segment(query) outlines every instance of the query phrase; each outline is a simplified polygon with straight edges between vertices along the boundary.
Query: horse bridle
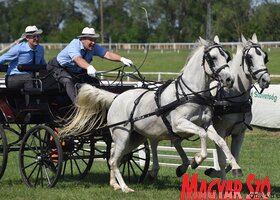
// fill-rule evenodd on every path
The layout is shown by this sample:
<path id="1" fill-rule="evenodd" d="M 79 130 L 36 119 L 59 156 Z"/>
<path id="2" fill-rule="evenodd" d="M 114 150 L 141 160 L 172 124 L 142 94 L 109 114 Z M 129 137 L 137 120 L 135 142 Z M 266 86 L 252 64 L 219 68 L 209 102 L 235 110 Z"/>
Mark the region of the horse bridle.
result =
<path id="1" fill-rule="evenodd" d="M 261 55 L 261 51 L 263 51 L 265 55 L 264 60 L 265 65 L 268 61 L 268 56 L 266 52 L 261 49 L 260 45 L 256 44 L 253 44 L 247 48 L 246 47 L 243 51 L 242 61 L 241 65 L 243 68 L 244 71 L 244 63 L 246 63 L 248 70 L 253 79 L 257 82 L 259 82 L 263 76 L 264 74 L 268 73 L 268 69 L 266 68 L 261 69 L 254 71 L 252 69 L 254 66 L 250 55 L 249 54 L 250 49 L 254 48 L 257 54 L 260 55 Z M 263 73 L 259 76 L 261 77 L 257 78 L 257 74 L 261 73 L 262 71 Z"/>
<path id="2" fill-rule="evenodd" d="M 214 48 L 218 48 L 219 51 L 222 56 L 227 56 L 227 60 L 225 61 L 229 62 L 231 58 L 229 53 L 228 52 L 223 50 L 222 46 L 216 43 L 214 43 L 214 44 L 206 48 L 204 51 L 202 66 L 204 67 L 204 71 L 206 72 L 205 67 L 205 61 L 207 62 L 210 69 L 212 73 L 211 77 L 216 80 L 219 81 L 219 73 L 224 69 L 230 66 L 227 64 L 223 65 L 216 70 L 215 69 L 214 70 L 215 66 L 213 59 L 210 54 L 210 51 Z M 184 97 L 189 98 L 189 95 L 184 92 L 183 87 L 181 84 L 182 83 L 191 93 L 191 94 L 195 96 L 196 100 L 197 101 L 201 104 L 213 105 L 212 104 L 212 98 L 209 99 L 203 96 L 202 94 L 215 88 L 216 88 L 216 86 L 212 88 L 204 90 L 197 92 L 193 91 L 184 81 L 181 74 L 177 79 L 175 82 L 176 90 L 177 91 L 176 94 L 177 99 L 179 99 L 180 93 L 179 95 L 178 88 L 180 88 Z"/>
<path id="3" fill-rule="evenodd" d="M 213 59 L 210 54 L 210 51 L 214 48 L 218 48 L 219 51 L 221 55 L 225 57 L 227 56 L 227 63 L 231 60 L 230 54 L 226 51 L 223 50 L 222 46 L 216 43 L 213 44 L 213 45 L 205 49 L 204 52 L 202 65 L 205 69 L 205 61 L 207 62 L 209 67 L 212 72 L 212 75 L 210 75 L 213 79 L 218 80 L 219 74 L 222 70 L 229 66 L 228 64 L 223 65 L 216 70 L 215 69 L 214 70 L 215 66 Z"/>

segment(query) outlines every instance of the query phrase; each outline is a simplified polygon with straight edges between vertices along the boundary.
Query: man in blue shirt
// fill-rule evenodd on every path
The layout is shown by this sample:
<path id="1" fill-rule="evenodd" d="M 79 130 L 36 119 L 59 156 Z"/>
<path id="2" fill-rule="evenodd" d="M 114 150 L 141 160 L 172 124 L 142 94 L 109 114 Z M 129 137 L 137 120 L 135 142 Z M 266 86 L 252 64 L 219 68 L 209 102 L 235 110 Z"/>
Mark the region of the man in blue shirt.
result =
<path id="1" fill-rule="evenodd" d="M 50 72 L 51 70 L 56 80 L 63 84 L 69 97 L 73 103 L 75 103 L 77 92 L 75 88 L 75 83 L 88 83 L 92 82 L 91 78 L 96 76 L 96 70 L 90 63 L 95 55 L 112 61 L 122 62 L 124 65 L 131 66 L 133 65 L 132 61 L 119 55 L 115 53 L 111 52 L 97 44 L 96 41 L 99 36 L 99 34 L 95 32 L 94 28 L 85 27 L 82 32 L 82 34 L 78 36 L 78 39 L 74 39 L 54 58 L 48 63 L 47 68 Z"/>
<path id="2" fill-rule="evenodd" d="M 0 64 L 10 63 L 9 64 L 7 72 L 5 79 L 5 83 L 7 88 L 33 88 L 33 84 L 32 80 L 30 80 L 32 76 L 31 72 L 20 72 L 18 69 L 18 65 L 23 64 L 46 64 L 44 57 L 44 49 L 39 43 L 40 35 L 43 31 L 35 26 L 27 26 L 25 30 L 21 37 L 25 38 L 26 42 L 19 43 L 13 47 L 7 52 L 0 57 Z"/>

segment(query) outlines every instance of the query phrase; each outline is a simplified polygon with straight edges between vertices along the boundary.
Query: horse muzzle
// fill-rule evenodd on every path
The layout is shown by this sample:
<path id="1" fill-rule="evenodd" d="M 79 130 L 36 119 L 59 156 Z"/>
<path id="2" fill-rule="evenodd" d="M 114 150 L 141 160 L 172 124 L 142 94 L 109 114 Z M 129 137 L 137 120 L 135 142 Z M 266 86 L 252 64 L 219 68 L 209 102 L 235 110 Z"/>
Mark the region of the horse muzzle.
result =
<path id="1" fill-rule="evenodd" d="M 265 73 L 259 80 L 259 84 L 260 88 L 264 89 L 269 87 L 271 81 L 270 77 L 268 73 Z"/>

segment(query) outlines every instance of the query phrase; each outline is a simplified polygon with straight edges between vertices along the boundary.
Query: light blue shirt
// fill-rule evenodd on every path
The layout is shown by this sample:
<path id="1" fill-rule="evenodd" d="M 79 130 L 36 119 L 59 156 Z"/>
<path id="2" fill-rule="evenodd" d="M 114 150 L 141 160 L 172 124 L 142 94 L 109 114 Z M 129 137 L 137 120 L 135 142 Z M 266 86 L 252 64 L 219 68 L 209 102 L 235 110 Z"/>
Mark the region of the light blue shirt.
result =
<path id="1" fill-rule="evenodd" d="M 23 42 L 18 44 L 13 47 L 7 52 L 3 54 L 0 58 L 0 64 L 4 64 L 9 63 L 8 69 L 7 71 L 7 75 L 23 74 L 27 74 L 32 72 L 20 72 L 18 69 L 18 65 L 23 64 L 33 64 L 33 53 L 34 55 L 33 49 L 31 49 L 27 42 Z M 37 45 L 35 49 L 35 53 L 36 57 L 35 60 L 35 64 L 46 64 L 46 62 L 44 58 L 44 50 L 43 46 L 39 45 Z"/>
<path id="2" fill-rule="evenodd" d="M 103 58 L 107 51 L 106 49 L 97 44 L 95 44 L 92 50 L 86 50 L 83 46 L 82 42 L 78 39 L 73 39 L 57 56 L 57 60 L 60 65 L 65 67 L 69 70 L 73 72 L 81 72 L 83 69 L 78 66 L 77 65 L 74 61 L 75 58 L 79 56 L 79 57 L 83 57 L 88 63 L 92 62 L 93 58 L 93 56 L 98 56 L 102 58 Z"/>

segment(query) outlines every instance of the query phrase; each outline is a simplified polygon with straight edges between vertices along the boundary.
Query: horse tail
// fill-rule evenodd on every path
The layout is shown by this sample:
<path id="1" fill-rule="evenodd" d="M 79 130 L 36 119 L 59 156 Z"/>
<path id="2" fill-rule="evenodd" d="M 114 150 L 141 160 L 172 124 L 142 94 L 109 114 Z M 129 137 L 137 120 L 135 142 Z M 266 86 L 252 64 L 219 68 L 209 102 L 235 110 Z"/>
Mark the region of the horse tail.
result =
<path id="1" fill-rule="evenodd" d="M 60 132 L 61 135 L 65 134 L 70 135 L 78 135 L 92 130 L 101 126 L 106 118 L 107 112 L 117 94 L 112 93 L 95 87 L 88 84 L 84 84 L 80 89 L 76 99 L 76 102 L 73 113 L 67 118 L 67 122 L 63 129 Z"/>

